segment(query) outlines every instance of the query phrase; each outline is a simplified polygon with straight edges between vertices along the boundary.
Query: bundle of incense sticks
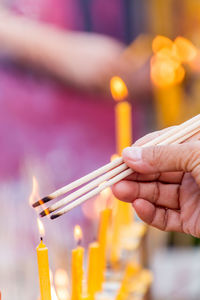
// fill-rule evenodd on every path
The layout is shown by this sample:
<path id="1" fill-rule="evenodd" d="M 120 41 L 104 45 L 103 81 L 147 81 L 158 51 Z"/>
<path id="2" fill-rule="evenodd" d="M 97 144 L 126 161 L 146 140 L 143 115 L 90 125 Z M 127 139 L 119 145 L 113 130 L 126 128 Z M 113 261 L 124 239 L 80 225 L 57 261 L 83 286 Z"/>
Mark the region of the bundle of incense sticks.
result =
<path id="1" fill-rule="evenodd" d="M 122 156 L 83 177 L 59 189 L 34 203 L 32 207 L 37 207 L 66 193 L 82 185 L 82 187 L 71 193 L 62 199 L 56 202 L 48 208 L 44 209 L 40 214 L 41 218 L 48 214 L 50 214 L 57 210 L 59 210 L 50 216 L 52 220 L 64 214 L 79 205 L 86 201 L 90 198 L 93 197 L 106 188 L 111 186 L 116 183 L 125 178 L 135 171 L 131 169 L 123 162 Z M 160 135 L 148 142 L 140 146 L 144 147 L 156 145 L 164 145 L 177 143 L 181 143 L 191 137 L 196 133 L 200 131 L 200 115 L 198 115 L 185 122 L 180 125 L 172 127 L 165 131 Z"/>

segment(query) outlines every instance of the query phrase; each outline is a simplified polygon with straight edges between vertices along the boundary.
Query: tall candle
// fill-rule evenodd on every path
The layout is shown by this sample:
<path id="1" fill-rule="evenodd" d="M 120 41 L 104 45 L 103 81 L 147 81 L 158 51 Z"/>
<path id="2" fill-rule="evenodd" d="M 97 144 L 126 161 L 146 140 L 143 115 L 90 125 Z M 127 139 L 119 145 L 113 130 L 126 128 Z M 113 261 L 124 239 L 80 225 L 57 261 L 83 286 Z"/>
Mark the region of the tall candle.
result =
<path id="1" fill-rule="evenodd" d="M 131 117 L 131 106 L 129 102 L 125 101 L 121 101 L 117 103 L 115 107 L 116 125 L 116 136 L 117 152 L 121 155 L 123 149 L 126 147 L 131 145 L 132 136 Z"/>
<path id="2" fill-rule="evenodd" d="M 179 123 L 181 122 L 181 118 L 183 114 L 183 103 L 184 95 L 183 90 L 181 85 L 180 84 L 178 85 L 171 86 L 164 88 L 154 88 L 154 91 L 156 108 L 158 124 L 159 128 L 163 128 L 171 126 L 175 123 Z"/>
<path id="3" fill-rule="evenodd" d="M 41 300 L 51 300 L 51 292 L 50 275 L 49 268 L 48 253 L 48 249 L 44 243 L 43 242 L 43 238 L 41 237 L 41 241 L 36 250 L 37 250 L 38 269 L 39 275 L 40 288 Z M 38 224 L 41 236 L 43 236 L 44 234 L 44 228 L 42 223 L 38 218 Z"/>
<path id="4" fill-rule="evenodd" d="M 116 76 L 111 78 L 110 84 L 111 92 L 113 99 L 117 102 L 115 108 L 116 135 L 116 143 L 117 153 L 121 156 L 122 150 L 126 147 L 131 146 L 132 142 L 132 110 L 131 105 L 126 99 L 128 96 L 128 90 L 123 80 L 120 77 Z M 133 216 L 132 211 L 130 204 L 122 202 L 118 202 L 119 209 L 122 225 L 129 225 L 132 221 Z"/>
<path id="5" fill-rule="evenodd" d="M 131 146 L 132 142 L 132 113 L 131 104 L 126 100 L 128 96 L 128 90 L 123 80 L 120 77 L 116 76 L 111 78 L 110 85 L 111 92 L 113 99 L 117 102 L 115 108 L 116 137 L 116 142 L 117 154 L 121 156 L 122 150 L 126 147 Z M 119 201 L 115 197 L 114 201 L 115 209 L 115 214 L 113 217 L 112 231 L 113 235 L 112 234 L 113 239 L 111 247 L 110 258 L 113 263 L 119 259 L 120 251 L 119 244 L 120 228 L 124 225 L 130 225 L 133 220 L 133 212 L 132 208 L 130 204 Z"/>
<path id="6" fill-rule="evenodd" d="M 116 101 L 117 103 L 115 107 L 116 130 L 116 136 L 117 152 L 120 156 L 123 149 L 131 145 L 132 137 L 132 133 L 131 108 L 131 104 L 124 99 L 126 99 L 128 95 L 128 91 L 126 86 L 123 80 L 119 77 L 116 76 L 111 79 L 110 83 L 112 96 Z"/>
<path id="7" fill-rule="evenodd" d="M 100 212 L 100 219 L 98 235 L 99 249 L 99 277 L 99 290 L 101 290 L 103 281 L 104 281 L 104 275 L 106 264 L 106 254 L 107 236 L 110 218 L 111 216 L 111 210 L 110 208 L 106 208 Z"/>
<path id="8" fill-rule="evenodd" d="M 83 271 L 83 262 L 84 252 L 84 248 L 80 246 L 82 236 L 82 232 L 80 226 L 76 225 L 74 230 L 74 234 L 75 238 L 77 241 L 77 246 L 76 248 L 72 250 L 72 264 L 71 268 L 72 280 L 72 294 L 71 299 L 74 300 L 79 300 L 81 299 L 82 291 Z"/>
<path id="9" fill-rule="evenodd" d="M 99 244 L 98 242 L 94 242 L 89 245 L 88 258 L 88 263 L 87 284 L 87 288 L 88 294 L 92 296 L 93 297 L 95 293 L 99 290 L 99 286 L 100 278 L 99 268 L 100 250 Z"/>

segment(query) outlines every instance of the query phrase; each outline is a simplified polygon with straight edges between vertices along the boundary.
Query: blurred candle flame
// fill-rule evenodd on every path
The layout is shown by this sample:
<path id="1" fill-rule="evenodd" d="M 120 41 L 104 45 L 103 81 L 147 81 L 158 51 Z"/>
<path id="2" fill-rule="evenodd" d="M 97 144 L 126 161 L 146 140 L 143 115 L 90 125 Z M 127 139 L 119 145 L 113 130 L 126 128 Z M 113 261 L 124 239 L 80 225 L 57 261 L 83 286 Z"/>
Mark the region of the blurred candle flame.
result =
<path id="1" fill-rule="evenodd" d="M 64 286 L 68 287 L 66 286 L 69 286 L 69 280 L 67 272 L 63 269 L 57 269 L 55 273 L 55 279 L 54 279 L 56 287 Z"/>
<path id="2" fill-rule="evenodd" d="M 171 49 L 173 44 L 172 40 L 171 40 L 168 38 L 164 36 L 159 35 L 157 36 L 153 39 L 152 45 L 152 49 L 154 53 L 158 53 L 161 49 L 165 48 L 166 49 Z"/>
<path id="3" fill-rule="evenodd" d="M 181 59 L 182 62 L 190 62 L 195 59 L 195 58 L 197 55 L 197 51 L 196 47 L 192 44 L 192 42 L 187 39 L 183 37 L 177 37 L 174 42 L 176 46 L 177 51 L 180 59 Z"/>
<path id="4" fill-rule="evenodd" d="M 44 203 L 40 198 L 39 191 L 39 187 L 38 182 L 35 176 L 33 176 L 32 181 L 32 191 L 29 197 L 29 203 L 31 207 L 32 205 L 32 204 L 40 199 L 39 201 L 41 206 L 43 209 L 46 215 L 49 217 L 49 212 L 48 207 L 47 209 Z M 40 208 L 38 207 L 35 209 L 37 210 Z"/>
<path id="5" fill-rule="evenodd" d="M 39 232 L 41 237 L 44 237 L 45 233 L 45 229 L 43 224 L 41 220 L 38 218 L 37 219 L 37 223 Z"/>
<path id="6" fill-rule="evenodd" d="M 69 280 L 67 272 L 63 269 L 57 269 L 55 273 L 55 282 L 56 290 L 59 300 L 65 300 L 69 299 L 69 293 L 68 288 L 69 284 Z"/>
<path id="7" fill-rule="evenodd" d="M 53 283 L 54 278 L 53 277 L 53 273 L 51 269 L 50 270 L 50 276 L 51 290 L 51 299 L 54 300 L 61 300 L 59 299 L 58 298 L 58 297 L 55 290 Z"/>
<path id="8" fill-rule="evenodd" d="M 115 99 L 113 100 L 119 101 L 124 100 L 128 95 L 128 90 L 125 83 L 124 82 L 120 77 L 116 76 L 115 76 L 111 78 L 110 82 L 110 86 L 112 97 Z"/>
<path id="9" fill-rule="evenodd" d="M 35 176 L 33 176 L 32 181 L 32 191 L 29 197 L 29 204 L 32 205 L 35 201 L 39 199 L 39 190 L 38 183 Z"/>
<path id="10" fill-rule="evenodd" d="M 82 230 L 80 226 L 78 225 L 77 224 L 74 228 L 74 237 L 75 241 L 79 244 L 81 242 L 82 238 Z"/>
<path id="11" fill-rule="evenodd" d="M 185 76 L 185 70 L 182 65 L 182 63 L 188 63 L 195 59 L 197 55 L 197 50 L 193 44 L 190 41 L 183 37 L 177 37 L 173 43 L 169 38 L 162 36 L 156 36 L 152 43 L 152 47 L 154 54 L 151 60 L 151 78 L 153 83 L 157 86 L 161 87 L 165 87 L 181 83 Z"/>
<path id="12" fill-rule="evenodd" d="M 112 194 L 111 188 L 109 187 L 106 188 L 100 192 L 101 197 L 103 197 L 106 201 L 107 202 L 111 196 Z"/>

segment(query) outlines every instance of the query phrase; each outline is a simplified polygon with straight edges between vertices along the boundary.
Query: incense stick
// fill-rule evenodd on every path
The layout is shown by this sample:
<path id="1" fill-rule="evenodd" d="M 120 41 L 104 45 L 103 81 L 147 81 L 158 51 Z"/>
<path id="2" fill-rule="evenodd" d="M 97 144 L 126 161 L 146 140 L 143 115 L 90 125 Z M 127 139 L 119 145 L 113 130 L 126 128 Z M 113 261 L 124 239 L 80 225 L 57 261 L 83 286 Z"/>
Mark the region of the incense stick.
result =
<path id="1" fill-rule="evenodd" d="M 75 200 L 71 203 L 67 205 L 56 213 L 52 215 L 51 214 L 51 219 L 54 219 L 66 213 L 86 201 L 90 198 L 95 196 L 96 195 L 104 189 L 111 186 L 116 183 L 130 175 L 135 172 L 131 169 L 129 168 L 114 177 L 101 185 L 98 187 L 85 194 L 81 197 Z M 177 143 L 177 141 L 180 143 L 184 141 L 195 134 L 196 132 L 200 131 L 200 121 L 198 121 L 198 122 L 179 132 L 158 144 L 156 145 L 161 145 L 172 144 Z M 141 147 L 147 147 L 146 144 Z"/>
<path id="2" fill-rule="evenodd" d="M 120 165 L 124 162 L 123 161 L 122 157 L 120 157 L 109 163 L 92 172 L 69 184 L 59 189 L 45 197 L 39 200 L 33 204 L 33 207 L 36 207 L 60 196 L 84 184 L 101 175 L 106 172 L 107 172 Z M 168 131 L 167 131 L 161 135 L 146 143 L 146 146 L 149 146 L 154 145 L 163 141 L 167 138 L 181 130 L 185 128 L 199 120 L 200 120 L 200 115 L 198 115 L 177 126 L 173 127 Z"/>
<path id="3" fill-rule="evenodd" d="M 134 172 L 133 170 L 129 168 L 125 163 L 121 164 L 121 165 L 101 176 L 75 192 L 64 198 L 48 208 L 48 212 L 50 213 L 66 205 L 65 207 L 61 209 L 56 213 L 50 216 L 53 219 L 58 217 L 84 202 L 90 198 L 96 195 L 104 189 L 112 185 L 126 177 Z M 140 147 L 145 147 L 157 144 L 158 145 L 163 145 L 167 144 L 180 143 L 184 141 L 193 135 L 200 130 L 200 116 L 197 116 L 191 120 L 193 120 L 192 125 L 190 120 L 185 123 L 190 124 L 190 126 L 186 126 L 184 122 L 182 125 L 180 125 L 175 128 L 173 128 L 167 132 L 143 145 Z M 43 210 L 41 216 L 47 215 Z M 163 136 L 169 136 L 163 141 Z M 100 183 L 102 184 L 97 187 Z M 73 202 L 69 204 L 72 200 Z M 109 180 L 105 182 L 105 180 Z"/>

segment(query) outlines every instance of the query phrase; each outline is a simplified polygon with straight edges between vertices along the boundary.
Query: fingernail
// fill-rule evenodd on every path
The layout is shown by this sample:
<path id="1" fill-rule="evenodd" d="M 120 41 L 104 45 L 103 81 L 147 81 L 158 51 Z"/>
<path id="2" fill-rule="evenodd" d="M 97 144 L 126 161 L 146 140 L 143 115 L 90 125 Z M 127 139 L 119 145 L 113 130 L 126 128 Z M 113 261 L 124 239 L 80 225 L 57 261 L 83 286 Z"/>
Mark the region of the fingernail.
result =
<path id="1" fill-rule="evenodd" d="M 140 147 L 128 147 L 124 149 L 123 152 L 123 156 L 124 156 L 128 159 L 132 160 L 136 162 L 142 160 L 142 148 Z"/>

